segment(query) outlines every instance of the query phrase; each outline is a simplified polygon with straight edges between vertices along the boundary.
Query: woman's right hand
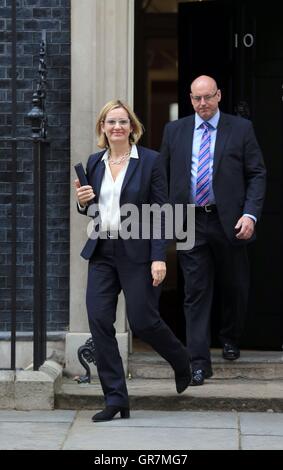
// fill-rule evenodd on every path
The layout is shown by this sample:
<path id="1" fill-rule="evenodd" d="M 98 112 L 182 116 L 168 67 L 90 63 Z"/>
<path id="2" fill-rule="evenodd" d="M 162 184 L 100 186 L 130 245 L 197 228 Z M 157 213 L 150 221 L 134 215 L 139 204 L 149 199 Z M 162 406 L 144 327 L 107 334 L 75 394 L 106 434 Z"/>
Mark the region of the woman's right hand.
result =
<path id="1" fill-rule="evenodd" d="M 74 183 L 76 190 L 77 199 L 80 205 L 80 206 L 84 206 L 91 200 L 95 197 L 92 186 L 89 185 L 81 186 L 79 180 L 75 178 Z"/>

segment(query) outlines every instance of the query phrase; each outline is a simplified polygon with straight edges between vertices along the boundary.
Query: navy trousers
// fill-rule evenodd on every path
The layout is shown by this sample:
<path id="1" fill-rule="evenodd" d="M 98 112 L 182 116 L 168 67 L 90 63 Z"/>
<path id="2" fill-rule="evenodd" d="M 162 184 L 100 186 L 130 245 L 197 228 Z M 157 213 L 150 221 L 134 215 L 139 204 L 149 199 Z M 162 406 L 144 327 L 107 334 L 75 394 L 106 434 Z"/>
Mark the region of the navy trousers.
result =
<path id="1" fill-rule="evenodd" d="M 87 290 L 87 308 L 90 330 L 94 340 L 97 368 L 99 377 L 107 405 L 129 406 L 125 376 L 113 325 L 116 319 L 116 307 L 119 294 L 122 288 L 125 296 L 127 317 L 132 331 L 138 337 L 152 346 L 164 359 L 168 361 L 177 374 L 186 375 L 189 367 L 189 362 L 187 350 L 161 318 L 158 309 L 158 305 L 161 287 L 152 287 L 151 263 L 136 263 L 130 260 L 126 255 L 124 247 L 124 241 L 120 239 L 99 240 L 94 254 L 89 263 Z"/>
<path id="2" fill-rule="evenodd" d="M 184 278 L 185 291 L 184 308 L 187 332 L 187 344 L 191 362 L 193 369 L 203 369 L 209 372 L 211 368 L 210 343 L 210 321 L 214 287 L 214 279 L 217 278 L 221 291 L 221 302 L 222 306 L 221 319 L 221 326 L 219 337 L 222 344 L 227 342 L 239 344 L 244 322 L 244 318 L 247 308 L 249 285 L 249 264 L 246 246 L 234 246 L 227 239 L 220 222 L 218 215 L 213 213 L 196 214 L 195 224 L 195 246 L 190 250 L 179 251 L 178 256 Z"/>

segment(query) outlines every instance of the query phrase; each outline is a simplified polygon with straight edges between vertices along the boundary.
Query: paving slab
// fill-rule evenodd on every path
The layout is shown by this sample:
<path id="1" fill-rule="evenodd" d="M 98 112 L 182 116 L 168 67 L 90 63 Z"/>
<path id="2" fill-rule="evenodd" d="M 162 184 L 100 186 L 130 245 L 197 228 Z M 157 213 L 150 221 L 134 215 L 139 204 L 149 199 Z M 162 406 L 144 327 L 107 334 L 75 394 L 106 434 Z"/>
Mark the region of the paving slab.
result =
<path id="1" fill-rule="evenodd" d="M 239 413 L 240 424 L 240 428 L 241 434 L 256 435 L 275 436 L 279 436 L 283 437 L 283 414 L 279 413 L 264 413 L 266 414 L 258 413 Z"/>
<path id="2" fill-rule="evenodd" d="M 70 427 L 72 424 L 76 414 L 73 410 L 37 411 L 32 411 L 0 410 L 0 450 L 57 450 L 61 449 Z"/>
<path id="3" fill-rule="evenodd" d="M 190 412 L 186 411 L 180 412 L 170 412 L 135 410 L 131 412 L 131 418 L 125 420 L 118 417 L 111 421 L 111 425 L 118 428 L 125 427 L 145 427 L 149 428 L 153 427 L 164 428 L 162 427 L 173 428 L 208 428 L 215 429 L 219 428 L 224 429 L 238 429 L 238 416 L 236 412 Z M 78 412 L 76 419 L 76 423 L 83 426 L 90 423 L 93 425 L 91 418 L 95 412 L 100 410 L 84 410 Z M 109 427 L 109 422 L 98 423 L 100 428 Z"/>
<path id="4" fill-rule="evenodd" d="M 249 413 L 206 411 L 175 411 L 131 410 L 131 420 L 116 418 L 110 422 L 100 423 L 92 423 L 91 418 L 97 409 L 76 411 L 70 410 L 38 411 L 31 411 L 1 410 L 0 415 L 0 450 L 103 450 L 180 450 L 228 450 L 232 449 L 283 450 L 283 413 Z"/>
<path id="5" fill-rule="evenodd" d="M 244 450 L 283 450 L 283 437 L 277 436 L 250 436 L 246 435 L 242 437 L 241 442 L 241 449 Z"/>
<path id="6" fill-rule="evenodd" d="M 235 416 L 222 415 L 226 428 L 211 428 L 214 418 L 219 421 L 220 415 L 211 417 L 210 424 L 205 423 L 205 415 L 202 416 L 202 423 L 197 421 L 197 414 L 190 419 L 190 413 L 184 414 L 180 413 L 154 412 L 154 417 L 150 411 L 133 411 L 130 420 L 124 420 L 116 419 L 110 422 L 102 423 L 92 423 L 90 419 L 93 412 L 80 412 L 64 444 L 63 449 L 114 450 L 112 449 L 127 450 L 136 449 L 140 450 L 181 449 L 191 450 L 206 449 L 238 449 L 238 433 Z"/>
<path id="7" fill-rule="evenodd" d="M 9 422 L 0 422 L 0 433 L 1 437 L 0 444 L 0 450 L 57 450 L 61 449 L 66 438 L 71 423 L 53 422 L 55 423 L 40 423 L 22 422 L 15 427 L 15 423 Z"/>
<path id="8" fill-rule="evenodd" d="M 192 429 L 174 429 L 174 441 L 172 441 L 172 429 L 161 428 L 152 428 L 149 430 L 145 428 L 135 428 L 133 436 L 133 429 L 124 428 L 122 433 L 117 434 L 116 428 L 102 429 L 97 432 L 88 428 L 85 439 L 79 439 L 74 429 L 62 448 L 65 450 L 71 449 L 76 450 L 80 449 L 89 450 L 153 450 L 171 449 L 200 450 L 234 450 L 238 449 L 238 436 L 236 430 L 223 430 L 219 429 L 212 432 L 208 430 Z"/>
<path id="9" fill-rule="evenodd" d="M 34 410 L 30 411 L 6 410 L 0 410 L 0 422 L 16 422 L 21 423 L 25 422 L 46 423 L 58 422 L 67 423 L 72 423 L 77 411 L 72 410 L 64 410 L 44 411 Z"/>

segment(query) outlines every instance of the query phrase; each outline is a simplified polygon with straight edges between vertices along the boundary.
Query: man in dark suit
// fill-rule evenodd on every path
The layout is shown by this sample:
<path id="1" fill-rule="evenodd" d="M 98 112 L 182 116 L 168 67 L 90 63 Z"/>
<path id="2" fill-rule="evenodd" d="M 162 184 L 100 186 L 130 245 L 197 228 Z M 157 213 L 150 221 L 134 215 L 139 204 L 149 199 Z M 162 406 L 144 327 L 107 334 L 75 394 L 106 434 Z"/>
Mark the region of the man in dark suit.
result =
<path id="1" fill-rule="evenodd" d="M 192 385 L 202 385 L 205 379 L 212 376 L 210 352 L 210 317 L 215 275 L 219 276 L 222 298 L 222 321 L 220 333 L 220 339 L 223 346 L 223 358 L 233 361 L 240 356 L 239 341 L 248 299 L 249 281 L 249 267 L 246 244 L 255 239 L 255 226 L 260 216 L 263 204 L 265 189 L 265 168 L 261 152 L 254 133 L 252 123 L 245 119 L 220 112 L 218 105 L 221 99 L 221 93 L 213 77 L 201 76 L 192 81 L 190 97 L 195 114 L 167 124 L 164 131 L 161 153 L 166 163 L 170 188 L 170 203 L 175 204 L 195 204 L 195 243 L 192 249 L 177 252 L 184 278 L 185 290 L 184 306 L 187 329 L 187 344 L 193 368 Z"/>

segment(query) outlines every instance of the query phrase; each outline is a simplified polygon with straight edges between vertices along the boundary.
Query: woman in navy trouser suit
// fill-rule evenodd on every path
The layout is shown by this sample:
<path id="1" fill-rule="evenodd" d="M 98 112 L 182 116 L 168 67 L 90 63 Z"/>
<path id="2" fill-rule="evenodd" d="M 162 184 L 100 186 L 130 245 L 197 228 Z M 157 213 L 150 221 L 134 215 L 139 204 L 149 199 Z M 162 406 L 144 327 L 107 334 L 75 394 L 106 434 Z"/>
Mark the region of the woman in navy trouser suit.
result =
<path id="1" fill-rule="evenodd" d="M 161 318 L 158 309 L 161 284 L 166 274 L 166 242 L 164 236 L 164 219 L 155 207 L 153 211 L 153 219 L 161 222 L 161 236 L 154 238 L 152 232 L 146 240 L 142 235 L 143 224 L 150 223 L 142 219 L 142 211 L 146 204 L 161 206 L 167 202 L 167 184 L 164 169 L 158 153 L 136 145 L 142 133 L 142 127 L 133 111 L 126 105 L 119 101 L 111 101 L 102 108 L 97 121 L 96 129 L 98 137 L 98 145 L 105 150 L 89 156 L 87 167 L 87 176 L 89 185 L 81 186 L 78 180 L 75 181 L 79 212 L 94 217 L 95 226 L 80 255 L 89 261 L 87 291 L 87 307 L 90 330 L 94 340 L 97 368 L 106 403 L 105 409 L 92 417 L 93 421 L 109 421 L 118 413 L 124 418 L 129 418 L 129 402 L 124 372 L 113 325 L 116 318 L 116 309 L 119 292 L 123 290 L 125 297 L 128 320 L 133 333 L 152 346 L 174 368 L 177 393 L 183 392 L 190 383 L 191 377 L 188 355 L 186 349 Z M 134 209 L 135 217 L 131 218 L 131 235 L 125 239 L 125 223 L 128 223 L 127 214 L 122 215 L 125 204 L 131 204 Z"/>

